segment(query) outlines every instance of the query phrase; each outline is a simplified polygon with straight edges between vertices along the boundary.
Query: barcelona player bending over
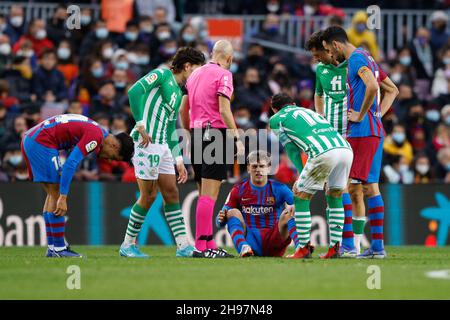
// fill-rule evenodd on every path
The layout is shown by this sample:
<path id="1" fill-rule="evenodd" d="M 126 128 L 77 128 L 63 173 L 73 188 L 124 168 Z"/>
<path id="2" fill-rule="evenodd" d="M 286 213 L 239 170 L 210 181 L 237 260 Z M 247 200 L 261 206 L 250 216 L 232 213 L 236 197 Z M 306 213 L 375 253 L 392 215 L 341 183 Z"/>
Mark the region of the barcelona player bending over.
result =
<path id="1" fill-rule="evenodd" d="M 47 194 L 43 209 L 43 214 L 46 226 L 47 239 L 48 243 L 47 257 L 82 257 L 78 253 L 71 251 L 66 245 L 64 236 L 65 232 L 65 215 L 67 211 L 67 197 L 72 178 L 79 164 L 88 154 L 93 153 L 97 154 L 99 158 L 123 161 L 130 161 L 133 153 L 133 140 L 127 133 L 120 133 L 116 135 L 109 134 L 94 121 L 82 115 L 70 114 L 64 114 L 49 118 L 27 131 L 22 141 L 22 151 L 28 169 L 29 177 L 32 181 L 41 183 Z M 59 158 L 59 150 L 71 151 L 66 161 L 62 166 Z"/>
<path id="2" fill-rule="evenodd" d="M 271 163 L 270 155 L 264 151 L 259 150 L 249 153 L 247 160 L 247 168 L 250 178 L 244 180 L 233 187 L 224 206 L 217 217 L 217 223 L 219 227 L 226 224 L 236 249 L 241 257 L 256 256 L 282 257 L 292 240 L 298 246 L 298 237 L 293 216 L 293 205 L 294 201 L 292 192 L 287 186 L 272 179 L 268 179 Z"/>

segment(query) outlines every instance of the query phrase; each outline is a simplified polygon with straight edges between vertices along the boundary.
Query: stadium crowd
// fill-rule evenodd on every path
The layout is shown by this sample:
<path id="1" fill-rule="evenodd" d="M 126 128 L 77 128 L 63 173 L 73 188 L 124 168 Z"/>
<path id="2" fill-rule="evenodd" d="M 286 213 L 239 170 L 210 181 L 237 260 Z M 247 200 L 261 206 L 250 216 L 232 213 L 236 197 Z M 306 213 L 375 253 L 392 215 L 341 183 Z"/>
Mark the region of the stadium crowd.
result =
<path id="1" fill-rule="evenodd" d="M 134 125 L 126 91 L 135 81 L 154 68 L 168 65 L 170 59 L 180 46 L 192 46 L 201 50 L 208 59 L 212 45 L 204 19 L 195 16 L 186 24 L 180 24 L 180 10 L 170 1 L 125 1 L 120 18 L 108 14 L 118 8 L 108 6 L 113 2 L 101 1 L 102 19 L 95 19 L 91 9 L 81 9 L 81 29 L 67 30 L 67 9 L 61 4 L 50 19 L 26 21 L 23 7 L 15 4 L 7 15 L 0 15 L 0 181 L 21 181 L 29 178 L 20 149 L 22 134 L 44 118 L 63 113 L 83 114 L 92 118 L 112 133 L 129 132 Z M 384 143 L 385 155 L 381 181 L 405 184 L 439 182 L 450 183 L 450 40 L 447 31 L 448 16 L 443 10 L 432 13 L 432 28 L 419 27 L 407 45 L 392 52 L 381 52 L 374 33 L 366 28 L 367 15 L 362 11 L 354 15 L 348 34 L 351 42 L 368 50 L 397 85 L 400 93 L 391 110 L 383 119 L 387 136 Z M 235 91 L 232 106 L 237 125 L 244 130 L 267 128 L 270 96 L 283 91 L 294 97 L 298 105 L 314 109 L 315 62 L 307 55 L 295 55 L 266 48 L 254 43 L 246 43 L 242 52 L 236 50 L 232 67 Z M 254 6 L 252 1 L 239 1 L 248 6 L 236 8 L 220 7 L 224 13 L 266 14 L 266 18 L 261 31 L 255 37 L 279 43 L 286 42 L 279 29 L 280 16 L 284 14 L 329 16 L 328 23 L 342 25 L 345 14 L 342 10 L 317 0 L 293 1 L 268 0 L 263 6 Z M 127 163 L 103 161 L 90 157 L 84 160 L 75 176 L 75 180 L 134 181 L 134 171 Z M 276 178 L 285 183 L 295 182 L 296 171 L 283 153 Z M 202 12 L 202 1 L 190 1 L 185 3 L 184 12 Z"/>

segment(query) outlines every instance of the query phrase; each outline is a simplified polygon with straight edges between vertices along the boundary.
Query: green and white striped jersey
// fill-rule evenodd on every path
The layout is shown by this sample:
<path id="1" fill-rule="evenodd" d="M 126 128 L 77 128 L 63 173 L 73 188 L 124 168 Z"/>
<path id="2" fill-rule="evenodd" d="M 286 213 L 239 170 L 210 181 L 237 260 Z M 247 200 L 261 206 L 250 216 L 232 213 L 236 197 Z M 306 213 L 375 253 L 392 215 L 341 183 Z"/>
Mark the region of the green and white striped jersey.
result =
<path id="1" fill-rule="evenodd" d="M 172 151 L 174 146 L 178 144 L 178 139 L 172 135 L 175 131 L 177 118 L 181 103 L 182 96 L 182 92 L 172 72 L 168 69 L 158 68 L 150 72 L 139 80 L 129 89 L 128 94 L 131 110 L 134 118 L 137 124 L 141 123 L 143 124 L 153 143 L 162 144 L 167 143 Z M 131 133 L 132 138 L 136 141 L 140 138 L 135 126 Z"/>
<path id="2" fill-rule="evenodd" d="M 346 137 L 347 131 L 347 103 L 346 86 L 347 60 L 336 66 L 329 64 L 318 63 L 316 71 L 316 85 L 315 94 L 322 97 L 324 101 L 324 113 L 326 118 L 330 123 L 342 136 Z"/>
<path id="3" fill-rule="evenodd" d="M 349 143 L 331 126 L 325 118 L 314 111 L 296 106 L 286 106 L 270 118 L 270 127 L 279 138 L 281 143 L 285 146 L 290 143 L 294 144 L 297 148 L 308 154 L 309 158 L 314 158 L 327 151 L 337 148 L 346 148 L 351 150 Z"/>

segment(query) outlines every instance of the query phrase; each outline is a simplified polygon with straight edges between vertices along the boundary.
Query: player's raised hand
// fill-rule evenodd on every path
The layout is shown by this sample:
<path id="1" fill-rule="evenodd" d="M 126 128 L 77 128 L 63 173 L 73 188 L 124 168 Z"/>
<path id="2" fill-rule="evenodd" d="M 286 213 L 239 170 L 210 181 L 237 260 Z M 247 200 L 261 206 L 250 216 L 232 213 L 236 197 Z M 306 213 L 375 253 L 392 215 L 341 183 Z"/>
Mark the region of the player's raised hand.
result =
<path id="1" fill-rule="evenodd" d="M 146 131 L 144 126 L 138 126 L 137 129 L 142 138 L 142 142 L 140 144 L 141 147 L 147 147 L 149 143 L 151 143 L 152 142 L 150 137 Z"/>
<path id="2" fill-rule="evenodd" d="M 361 119 L 360 118 L 360 112 L 354 111 L 353 109 L 349 109 L 348 112 L 348 120 L 352 122 L 360 122 L 363 120 Z"/>
<path id="3" fill-rule="evenodd" d="M 183 161 L 181 160 L 182 161 L 177 161 L 176 167 L 178 172 L 178 176 L 177 181 L 179 184 L 183 184 L 187 181 L 188 177 L 188 174 Z"/>
<path id="4" fill-rule="evenodd" d="M 56 208 L 55 212 L 53 213 L 57 216 L 64 216 L 66 213 L 68 209 L 67 206 L 67 196 L 64 195 L 60 195 L 57 201 Z"/>

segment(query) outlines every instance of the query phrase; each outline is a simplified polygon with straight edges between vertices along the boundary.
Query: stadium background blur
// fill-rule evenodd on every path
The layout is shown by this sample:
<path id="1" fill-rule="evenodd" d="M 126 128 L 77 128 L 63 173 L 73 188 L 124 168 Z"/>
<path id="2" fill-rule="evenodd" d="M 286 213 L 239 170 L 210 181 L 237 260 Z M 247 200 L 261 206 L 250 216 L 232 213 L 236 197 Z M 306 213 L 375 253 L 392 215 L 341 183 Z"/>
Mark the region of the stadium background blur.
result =
<path id="1" fill-rule="evenodd" d="M 265 16 L 253 35 L 245 36 L 235 55 L 231 70 L 235 78 L 235 90 L 232 107 L 237 125 L 244 130 L 267 128 L 270 95 L 282 92 L 292 95 L 300 106 L 313 109 L 315 64 L 307 53 L 300 49 L 292 51 L 278 50 L 289 41 L 280 28 L 280 20 L 305 16 L 324 23 L 308 26 L 309 33 L 332 24 L 342 25 L 347 29 L 352 43 L 367 48 L 399 88 L 400 93 L 391 110 L 382 120 L 388 136 L 385 141 L 382 177 L 383 182 L 407 184 L 439 182 L 450 183 L 450 47 L 447 9 L 450 1 L 377 1 L 382 9 L 430 9 L 429 24 L 414 23 L 412 34 L 402 34 L 404 45 L 385 50 L 380 45 L 380 31 L 385 42 L 390 33 L 382 28 L 377 34 L 365 28 L 367 17 L 364 10 L 372 3 L 358 0 L 358 8 L 353 8 L 356 1 L 279 0 L 213 1 L 197 0 L 181 1 L 101 0 L 95 1 L 77 1 L 81 6 L 81 30 L 67 30 L 67 7 L 59 2 L 48 18 L 39 14 L 33 19 L 26 14 L 25 7 L 39 5 L 40 1 L 21 2 L 0 4 L 0 182 L 23 181 L 28 178 L 26 167 L 20 152 L 21 137 L 26 130 L 47 117 L 64 113 L 84 114 L 94 119 L 113 133 L 132 130 L 133 124 L 126 91 L 135 81 L 152 69 L 166 64 L 178 47 L 187 45 L 199 48 L 208 58 L 212 43 L 204 16 L 230 15 Z M 133 169 L 128 164 L 103 161 L 90 157 L 83 161 L 74 179 L 80 181 L 135 181 Z M 275 178 L 285 183 L 292 183 L 296 178 L 296 170 L 283 153 Z M 246 173 L 235 166 L 230 172 L 230 180 L 237 179 Z"/>

